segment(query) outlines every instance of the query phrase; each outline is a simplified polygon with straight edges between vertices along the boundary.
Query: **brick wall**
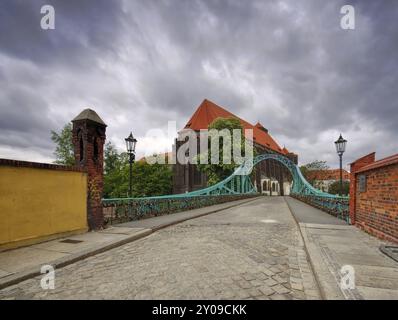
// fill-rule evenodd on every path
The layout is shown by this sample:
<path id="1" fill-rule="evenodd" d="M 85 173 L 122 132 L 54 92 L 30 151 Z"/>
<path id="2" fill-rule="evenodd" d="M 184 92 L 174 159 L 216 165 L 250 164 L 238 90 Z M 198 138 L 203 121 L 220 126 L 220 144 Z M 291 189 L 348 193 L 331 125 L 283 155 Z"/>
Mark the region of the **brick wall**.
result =
<path id="1" fill-rule="evenodd" d="M 87 205 L 88 213 L 88 223 L 91 230 L 101 229 L 104 223 L 103 218 L 102 200 L 103 188 L 103 172 L 104 160 L 103 153 L 104 149 L 106 125 L 95 122 L 89 119 L 79 119 L 77 120 L 73 120 L 72 140 L 74 145 L 74 150 L 76 166 L 78 166 L 86 171 L 88 175 Z"/>
<path id="2" fill-rule="evenodd" d="M 351 174 L 350 179 L 350 201 L 349 205 L 350 209 L 350 220 L 353 225 L 356 221 L 355 217 L 356 205 L 355 197 L 356 193 L 356 181 L 355 172 L 357 171 L 361 168 L 365 166 L 374 162 L 375 160 L 375 152 L 374 152 L 356 160 L 355 162 L 351 163 L 350 170 Z"/>
<path id="3" fill-rule="evenodd" d="M 398 155 L 384 159 L 374 161 L 374 153 L 355 161 L 351 166 L 352 173 L 350 198 L 350 213 L 354 218 L 355 225 L 367 232 L 379 238 L 398 243 Z M 360 179 L 361 175 L 363 180 L 362 185 L 362 191 L 360 185 Z"/>

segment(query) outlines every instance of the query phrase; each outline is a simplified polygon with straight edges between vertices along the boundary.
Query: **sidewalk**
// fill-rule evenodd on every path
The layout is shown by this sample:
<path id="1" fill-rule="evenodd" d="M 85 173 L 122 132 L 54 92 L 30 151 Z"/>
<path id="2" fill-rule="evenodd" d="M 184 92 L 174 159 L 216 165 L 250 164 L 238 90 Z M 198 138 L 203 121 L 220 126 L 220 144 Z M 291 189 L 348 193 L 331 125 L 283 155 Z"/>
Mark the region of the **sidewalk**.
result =
<path id="1" fill-rule="evenodd" d="M 385 255 L 379 250 L 380 245 L 388 244 L 369 235 L 357 228 L 346 224 L 342 221 L 319 210 L 290 197 L 284 197 L 299 224 L 301 231 L 312 266 L 323 295 L 325 299 L 388 299 L 398 300 L 398 263 Z M 340 282 L 342 277 L 341 268 L 346 265 L 353 266 L 355 273 L 355 289 L 341 289 Z"/>
<path id="2" fill-rule="evenodd" d="M 40 275 L 41 266 L 47 264 L 51 265 L 55 268 L 59 268 L 94 255 L 146 236 L 159 229 L 184 221 L 240 205 L 244 203 L 252 201 L 257 198 L 250 198 L 212 206 L 152 218 L 129 222 L 112 226 L 104 230 L 96 232 L 90 232 L 65 238 L 58 239 L 7 251 L 0 252 L 0 289 L 4 288 L 35 276 Z"/>

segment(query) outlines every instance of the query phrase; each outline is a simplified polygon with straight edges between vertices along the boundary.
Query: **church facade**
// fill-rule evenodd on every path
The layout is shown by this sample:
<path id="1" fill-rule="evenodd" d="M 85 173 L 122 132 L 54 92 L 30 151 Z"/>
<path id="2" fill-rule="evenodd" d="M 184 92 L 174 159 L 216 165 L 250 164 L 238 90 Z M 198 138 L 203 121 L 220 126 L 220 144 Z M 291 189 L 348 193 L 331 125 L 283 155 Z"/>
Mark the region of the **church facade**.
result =
<path id="1" fill-rule="evenodd" d="M 260 123 L 253 125 L 214 103 L 205 99 L 199 106 L 180 133 L 187 129 L 191 129 L 199 136 L 199 130 L 206 130 L 213 121 L 218 118 L 237 118 L 241 123 L 243 129 L 253 129 L 253 145 L 258 154 L 267 153 L 277 153 L 288 158 L 297 164 L 298 156 L 294 153 L 288 151 L 284 146 L 282 149 L 269 133 L 267 129 Z M 259 192 L 268 195 L 288 195 L 292 183 L 292 179 L 289 170 L 277 161 L 269 159 L 260 163 L 255 167 L 253 182 Z M 173 167 L 173 193 L 176 194 L 188 192 L 208 187 L 206 174 L 198 170 L 196 164 L 181 164 L 177 162 Z M 176 138 L 173 147 L 173 152 L 178 152 L 179 148 L 186 142 Z M 199 148 L 199 138 L 198 143 Z"/>

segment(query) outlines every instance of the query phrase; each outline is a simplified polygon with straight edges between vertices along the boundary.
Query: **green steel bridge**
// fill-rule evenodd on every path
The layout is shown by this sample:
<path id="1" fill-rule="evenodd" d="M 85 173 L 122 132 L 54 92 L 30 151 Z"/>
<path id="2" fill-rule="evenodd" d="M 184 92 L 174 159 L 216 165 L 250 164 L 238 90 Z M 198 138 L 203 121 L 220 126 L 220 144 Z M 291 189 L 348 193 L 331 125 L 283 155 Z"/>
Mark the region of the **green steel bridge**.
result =
<path id="1" fill-rule="evenodd" d="M 255 165 L 263 161 L 270 159 L 278 161 L 286 167 L 290 172 L 292 177 L 293 183 L 291 188 L 290 195 L 325 211 L 339 218 L 343 219 L 349 223 L 349 212 L 348 197 L 343 197 L 323 192 L 313 187 L 303 176 L 298 166 L 289 159 L 282 155 L 271 153 L 267 153 L 255 156 L 253 160 L 247 160 L 237 168 L 230 176 L 214 185 L 198 190 L 181 194 L 159 196 L 140 198 L 126 198 L 102 199 L 106 217 L 107 216 L 118 221 L 123 220 L 134 220 L 146 216 L 153 216 L 187 210 L 244 198 L 260 195 L 257 189 L 252 183 L 251 174 Z"/>

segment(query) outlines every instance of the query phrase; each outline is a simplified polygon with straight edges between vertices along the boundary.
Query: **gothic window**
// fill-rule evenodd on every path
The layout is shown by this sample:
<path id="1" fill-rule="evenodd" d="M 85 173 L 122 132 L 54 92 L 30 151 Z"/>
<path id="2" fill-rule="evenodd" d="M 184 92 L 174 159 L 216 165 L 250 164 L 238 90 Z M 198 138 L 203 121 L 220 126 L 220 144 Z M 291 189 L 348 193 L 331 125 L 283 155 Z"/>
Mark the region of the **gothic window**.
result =
<path id="1" fill-rule="evenodd" d="M 78 133 L 79 141 L 79 157 L 80 157 L 79 161 L 82 162 L 84 158 L 84 145 L 83 138 L 81 132 Z"/>
<path id="2" fill-rule="evenodd" d="M 93 159 L 94 161 L 98 161 L 98 157 L 99 153 L 98 146 L 97 138 L 94 138 L 93 145 Z"/>

